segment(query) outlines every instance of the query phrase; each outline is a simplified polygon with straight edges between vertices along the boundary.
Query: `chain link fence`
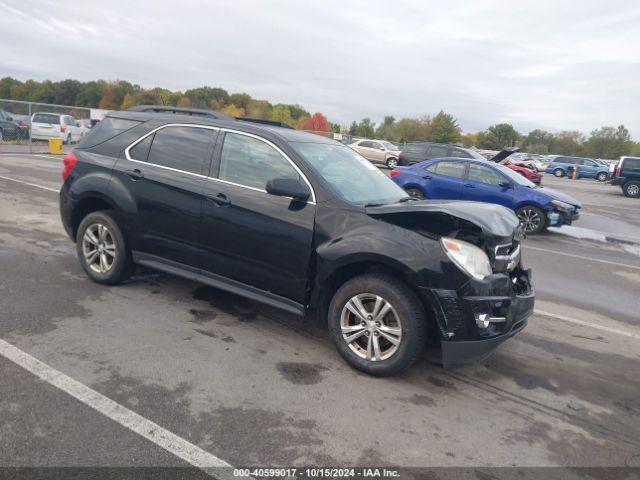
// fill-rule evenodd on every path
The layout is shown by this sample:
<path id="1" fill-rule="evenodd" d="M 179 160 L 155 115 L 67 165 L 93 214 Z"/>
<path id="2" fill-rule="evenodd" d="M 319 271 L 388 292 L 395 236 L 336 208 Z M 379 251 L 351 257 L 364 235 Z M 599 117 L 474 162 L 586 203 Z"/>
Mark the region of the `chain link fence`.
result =
<path id="1" fill-rule="evenodd" d="M 67 151 L 84 137 L 93 125 L 104 115 L 104 111 L 80 107 L 0 99 L 0 153 L 49 153 L 49 139 L 55 138 L 63 141 L 63 151 Z"/>

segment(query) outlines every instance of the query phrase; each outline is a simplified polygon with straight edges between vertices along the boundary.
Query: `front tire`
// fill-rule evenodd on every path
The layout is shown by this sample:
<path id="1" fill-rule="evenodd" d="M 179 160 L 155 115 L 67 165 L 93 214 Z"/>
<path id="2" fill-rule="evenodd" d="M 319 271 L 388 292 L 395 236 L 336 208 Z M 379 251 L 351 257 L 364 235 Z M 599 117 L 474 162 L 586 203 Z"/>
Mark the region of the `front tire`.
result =
<path id="1" fill-rule="evenodd" d="M 555 177 L 560 178 L 564 176 L 565 174 L 563 170 L 559 168 L 558 168 L 554 170 L 553 173 Z"/>
<path id="2" fill-rule="evenodd" d="M 636 181 L 629 181 L 624 184 L 622 188 L 623 193 L 626 197 L 635 198 L 640 198 L 640 182 Z"/>
<path id="3" fill-rule="evenodd" d="M 596 179 L 600 182 L 605 182 L 607 179 L 607 173 L 603 172 L 600 172 L 596 177 Z"/>
<path id="4" fill-rule="evenodd" d="M 414 292 L 405 284 L 391 275 L 374 273 L 357 276 L 343 284 L 334 295 L 329 308 L 328 321 L 330 335 L 340 355 L 354 368 L 371 375 L 382 377 L 396 375 L 405 371 L 415 362 L 425 346 L 427 333 L 427 322 L 424 308 Z"/>
<path id="5" fill-rule="evenodd" d="M 391 169 L 395 169 L 398 165 L 398 159 L 394 157 L 390 157 L 385 161 L 387 168 Z"/>
<path id="6" fill-rule="evenodd" d="M 81 221 L 76 236 L 77 255 L 82 267 L 90 278 L 97 283 L 112 285 L 116 285 L 127 279 L 133 271 L 133 263 L 130 250 L 126 240 L 119 226 L 112 216 L 109 211 L 98 211 L 89 214 Z"/>
<path id="7" fill-rule="evenodd" d="M 547 227 L 546 222 L 546 214 L 540 209 L 531 205 L 526 205 L 517 209 L 516 214 L 522 225 L 526 234 L 530 234 L 532 235 L 540 233 Z"/>

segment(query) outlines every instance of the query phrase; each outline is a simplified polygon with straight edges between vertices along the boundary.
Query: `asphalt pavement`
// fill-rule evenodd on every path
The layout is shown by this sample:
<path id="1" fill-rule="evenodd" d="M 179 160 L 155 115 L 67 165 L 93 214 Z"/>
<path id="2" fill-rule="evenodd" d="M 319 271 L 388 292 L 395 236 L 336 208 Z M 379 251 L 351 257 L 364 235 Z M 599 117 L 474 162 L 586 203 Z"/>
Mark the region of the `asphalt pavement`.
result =
<path id="1" fill-rule="evenodd" d="M 325 331 L 317 325 L 236 296 L 169 275 L 142 270 L 124 286 L 106 287 L 90 282 L 75 259 L 75 249 L 60 225 L 57 200 L 62 164 L 60 157 L 3 154 L 0 158 L 0 339 L 8 344 L 4 352 L 19 352 L 39 363 L 41 376 L 0 354 L 0 466 L 181 466 L 189 463 L 184 452 L 207 454 L 235 466 L 367 465 L 424 466 L 640 466 L 640 302 L 640 259 L 631 242 L 595 241 L 555 232 L 524 240 L 524 262 L 532 268 L 537 294 L 536 312 L 527 328 L 482 363 L 449 371 L 422 359 L 403 377 L 376 379 L 350 369 L 334 350 Z M 628 223 L 630 232 L 640 225 L 639 201 L 622 197 L 619 189 L 586 180 L 584 184 L 545 177 L 545 183 L 582 199 L 585 213 Z M 89 392 L 84 395 L 61 389 L 60 377 Z M 139 423 L 150 422 L 164 434 L 140 434 Z M 182 451 L 163 440 L 170 433 L 183 442 Z"/>

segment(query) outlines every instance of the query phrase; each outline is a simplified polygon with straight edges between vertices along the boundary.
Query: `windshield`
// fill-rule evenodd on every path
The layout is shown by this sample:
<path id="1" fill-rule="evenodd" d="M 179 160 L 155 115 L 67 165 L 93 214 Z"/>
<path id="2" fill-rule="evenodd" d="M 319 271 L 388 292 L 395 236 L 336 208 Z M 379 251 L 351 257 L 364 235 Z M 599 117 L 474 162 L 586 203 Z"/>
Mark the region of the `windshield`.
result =
<path id="1" fill-rule="evenodd" d="M 400 149 L 395 145 L 390 142 L 386 141 L 381 141 L 381 142 L 388 151 L 399 151 Z"/>
<path id="2" fill-rule="evenodd" d="M 471 155 L 474 159 L 482 160 L 486 161 L 488 159 L 476 151 L 471 149 L 465 149 L 465 151 Z"/>
<path id="3" fill-rule="evenodd" d="M 358 153 L 350 148 L 342 145 L 295 142 L 289 144 L 307 160 L 314 170 L 328 183 L 335 193 L 349 203 L 365 205 L 376 205 L 396 203 L 410 198 L 404 191 L 376 167 Z"/>
<path id="4" fill-rule="evenodd" d="M 520 185 L 530 188 L 536 188 L 535 184 L 513 170 L 501 164 L 498 163 L 494 164 L 495 168 L 505 175 L 511 180 Z"/>

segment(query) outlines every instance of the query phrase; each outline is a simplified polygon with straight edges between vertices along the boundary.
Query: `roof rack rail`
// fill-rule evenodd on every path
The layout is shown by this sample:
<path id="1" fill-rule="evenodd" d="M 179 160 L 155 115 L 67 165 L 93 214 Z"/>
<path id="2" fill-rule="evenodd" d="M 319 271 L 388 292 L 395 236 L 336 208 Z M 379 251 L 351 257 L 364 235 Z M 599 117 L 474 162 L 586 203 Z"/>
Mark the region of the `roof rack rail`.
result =
<path id="1" fill-rule="evenodd" d="M 212 110 L 198 109 L 158 105 L 138 105 L 128 109 L 128 111 L 138 112 L 161 113 L 181 114 L 182 115 L 199 116 L 208 117 L 217 119 L 232 120 L 235 118 L 223 112 Z"/>
<path id="2" fill-rule="evenodd" d="M 285 123 L 278 121 L 274 121 L 270 120 L 253 118 L 243 117 L 236 117 L 237 120 L 261 124 L 276 126 L 290 129 L 294 129 L 293 127 Z"/>

